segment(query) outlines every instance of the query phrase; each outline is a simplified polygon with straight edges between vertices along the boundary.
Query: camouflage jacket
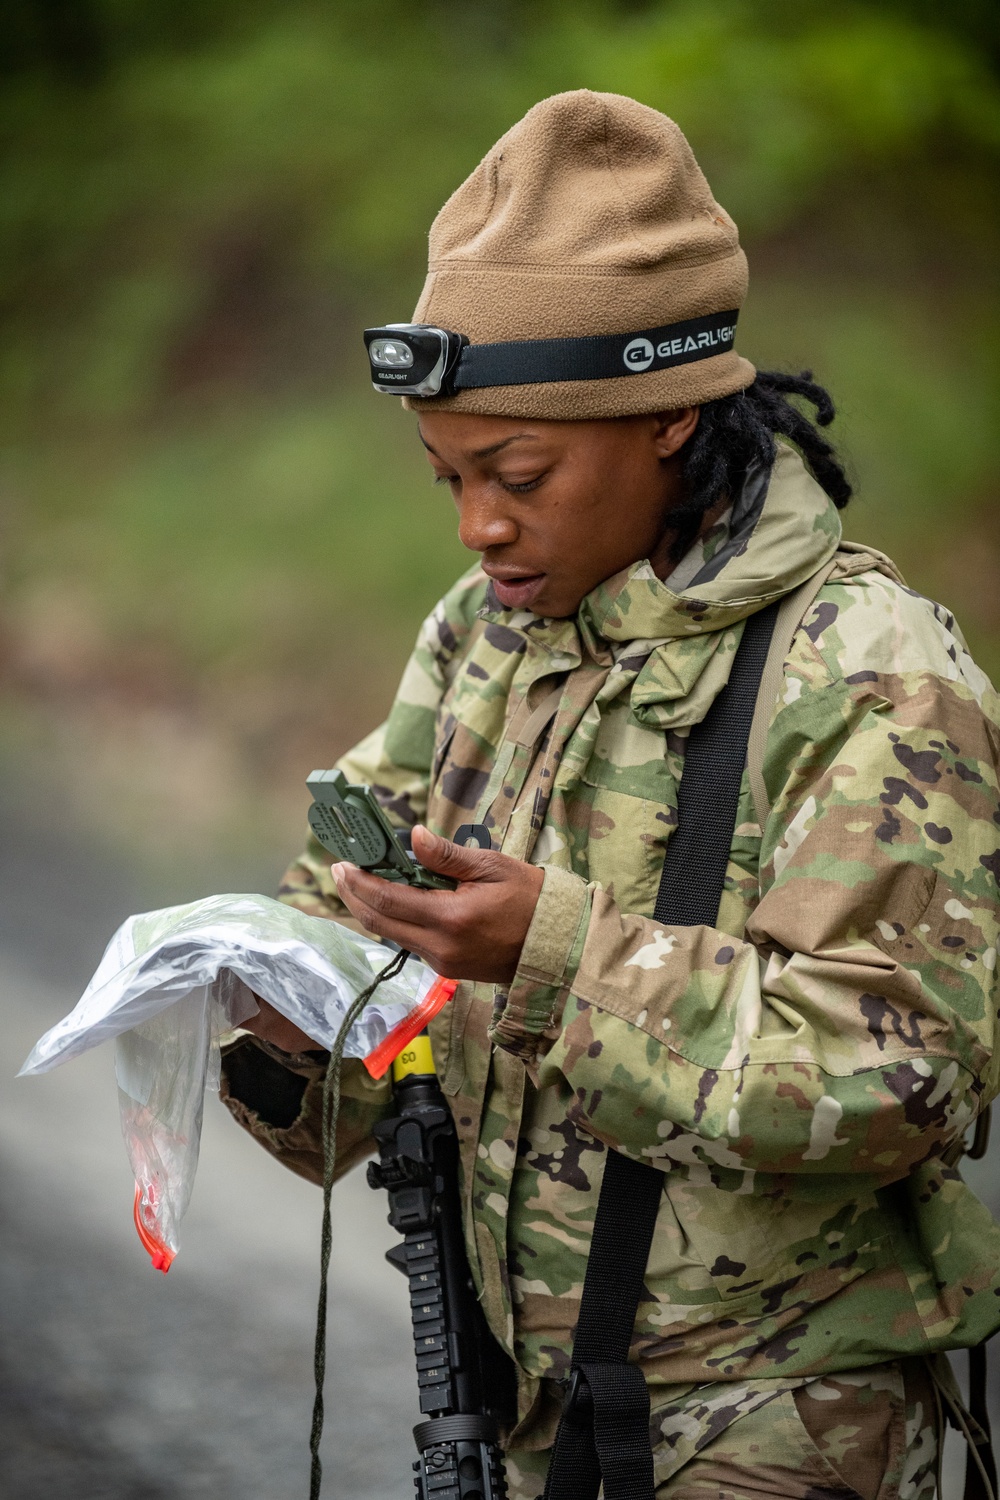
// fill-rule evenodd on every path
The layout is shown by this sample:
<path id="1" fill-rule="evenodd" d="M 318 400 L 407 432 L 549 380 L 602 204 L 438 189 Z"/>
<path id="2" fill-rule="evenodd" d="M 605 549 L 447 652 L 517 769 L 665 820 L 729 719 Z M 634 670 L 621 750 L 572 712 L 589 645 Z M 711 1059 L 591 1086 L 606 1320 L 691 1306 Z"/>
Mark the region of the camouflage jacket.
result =
<path id="1" fill-rule="evenodd" d="M 653 1385 L 795 1378 L 976 1342 L 1000 1325 L 1000 1232 L 957 1174 L 954 1144 L 997 1088 L 994 1048 L 1000 859 L 998 701 L 948 612 L 907 589 L 882 555 L 841 547 L 838 515 L 791 449 L 781 448 L 770 480 L 749 486 L 724 526 L 665 585 L 641 562 L 596 588 L 570 621 L 494 609 L 482 573 L 466 575 L 427 619 L 387 721 L 340 762 L 350 778 L 370 782 L 401 826 L 421 820 L 445 836 L 467 821 L 487 821 L 504 852 L 545 866 L 543 891 L 509 992 L 466 983 L 433 1026 L 433 1048 L 461 1137 L 468 1253 L 492 1327 L 520 1365 L 527 1402 L 540 1377 L 565 1374 L 608 1147 L 662 1167 L 665 1188 L 632 1350 Z M 666 844 L 672 833 L 686 737 L 726 681 L 745 617 L 832 563 L 830 575 L 793 638 L 762 761 L 770 808 L 761 828 L 746 776 L 717 926 L 667 928 L 650 920 Z M 282 1060 L 308 1078 L 298 1119 L 276 1130 L 235 1099 L 232 1112 L 293 1169 L 317 1178 L 320 1065 L 306 1056 Z M 371 1150 L 370 1129 L 389 1097 L 354 1064 L 347 1074 L 339 1146 L 344 1168 Z M 284 898 L 315 914 L 342 915 L 324 850 L 312 844 L 285 876 Z"/>

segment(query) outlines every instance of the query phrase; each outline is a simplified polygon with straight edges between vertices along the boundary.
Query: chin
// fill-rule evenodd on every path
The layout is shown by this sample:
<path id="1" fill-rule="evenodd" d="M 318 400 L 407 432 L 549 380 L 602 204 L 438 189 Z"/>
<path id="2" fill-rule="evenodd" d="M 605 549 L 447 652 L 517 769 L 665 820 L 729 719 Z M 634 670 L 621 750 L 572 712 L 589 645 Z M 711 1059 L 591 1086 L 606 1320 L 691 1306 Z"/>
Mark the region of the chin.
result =
<path id="1" fill-rule="evenodd" d="M 567 604 L 565 600 L 554 599 L 550 602 L 544 595 L 533 601 L 530 607 L 532 613 L 541 617 L 557 619 L 572 618 L 576 613 L 579 603 Z"/>

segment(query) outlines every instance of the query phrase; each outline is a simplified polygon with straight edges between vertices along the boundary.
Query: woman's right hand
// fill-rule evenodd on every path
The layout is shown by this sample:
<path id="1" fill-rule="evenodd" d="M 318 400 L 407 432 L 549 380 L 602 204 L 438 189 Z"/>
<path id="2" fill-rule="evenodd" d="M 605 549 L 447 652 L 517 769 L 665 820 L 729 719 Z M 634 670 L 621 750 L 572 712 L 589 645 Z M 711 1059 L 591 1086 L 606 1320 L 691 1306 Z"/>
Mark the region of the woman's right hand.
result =
<path id="1" fill-rule="evenodd" d="M 254 994 L 258 1009 L 258 1013 L 240 1022 L 240 1029 L 248 1031 L 280 1049 L 290 1053 L 312 1050 L 323 1050 L 322 1044 L 311 1038 L 266 1001 Z"/>

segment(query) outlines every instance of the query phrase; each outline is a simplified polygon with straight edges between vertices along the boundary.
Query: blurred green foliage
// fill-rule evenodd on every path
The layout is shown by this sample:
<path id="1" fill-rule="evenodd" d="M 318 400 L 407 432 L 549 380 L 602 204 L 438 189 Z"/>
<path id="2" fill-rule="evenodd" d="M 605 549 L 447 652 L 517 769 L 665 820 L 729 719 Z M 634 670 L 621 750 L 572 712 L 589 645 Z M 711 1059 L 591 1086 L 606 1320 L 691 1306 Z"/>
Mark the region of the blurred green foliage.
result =
<path id="1" fill-rule="evenodd" d="M 841 405 L 840 433 L 860 491 L 848 528 L 893 552 L 915 585 L 953 602 L 987 668 L 1000 670 L 1000 528 L 997 517 L 997 163 L 1000 156 L 1000 38 L 993 0 L 884 0 L 819 6 L 776 0 L 363 0 L 8 0 L 0 46 L 0 464 L 7 681 L 15 697 L 54 700 L 88 685 L 135 681 L 120 663 L 142 659 L 145 693 L 183 682 L 211 716 L 234 682 L 280 682 L 322 734 L 347 741 L 389 689 L 418 618 L 463 565 L 446 496 L 431 493 L 407 416 L 367 390 L 360 327 L 408 315 L 422 279 L 426 229 L 438 207 L 494 140 L 542 95 L 579 86 L 627 92 L 677 118 L 749 248 L 752 286 L 739 346 L 760 364 L 813 368 Z M 288 727 L 284 710 L 268 730 L 275 741 Z"/>

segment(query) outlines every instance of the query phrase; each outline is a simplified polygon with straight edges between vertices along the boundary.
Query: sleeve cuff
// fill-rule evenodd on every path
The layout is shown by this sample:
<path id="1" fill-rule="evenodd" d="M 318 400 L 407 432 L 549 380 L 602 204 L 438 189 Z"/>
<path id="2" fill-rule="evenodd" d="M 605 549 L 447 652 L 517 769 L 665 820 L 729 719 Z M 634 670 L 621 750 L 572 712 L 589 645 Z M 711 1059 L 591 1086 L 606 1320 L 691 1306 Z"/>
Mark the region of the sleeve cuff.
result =
<path id="1" fill-rule="evenodd" d="M 222 1051 L 221 1094 L 227 1105 L 239 1104 L 263 1127 L 279 1131 L 286 1130 L 296 1123 L 301 1113 L 305 1094 L 310 1084 L 321 1083 L 324 1076 L 329 1054 L 320 1050 L 290 1054 L 248 1033 L 244 1033 Z"/>
<path id="2" fill-rule="evenodd" d="M 590 917 L 592 890 L 582 878 L 555 866 L 544 867 L 543 884 L 521 953 L 518 968 L 508 994 L 498 993 L 491 1035 L 496 1044 L 528 1060 L 543 1050 L 546 1036 L 551 1044 L 558 1029 L 563 1008 L 580 963 Z"/>

